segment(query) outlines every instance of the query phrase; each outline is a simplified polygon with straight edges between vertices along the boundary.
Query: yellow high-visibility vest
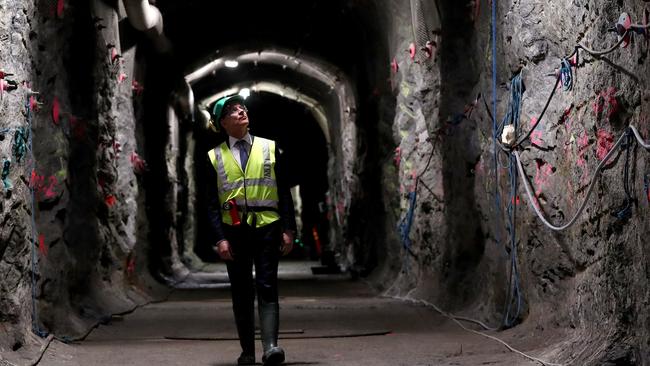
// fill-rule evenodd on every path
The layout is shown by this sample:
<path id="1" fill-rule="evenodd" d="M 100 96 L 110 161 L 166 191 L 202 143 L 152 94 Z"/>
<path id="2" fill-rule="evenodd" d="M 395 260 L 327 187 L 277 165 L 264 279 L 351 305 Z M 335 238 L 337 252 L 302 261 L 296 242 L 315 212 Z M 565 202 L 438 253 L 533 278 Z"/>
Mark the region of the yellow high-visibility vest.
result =
<path id="1" fill-rule="evenodd" d="M 233 223 L 226 204 L 229 200 L 235 200 L 238 207 L 240 220 L 243 220 L 243 211 L 248 211 L 246 221 L 250 227 L 254 222 L 256 228 L 262 227 L 281 219 L 278 210 L 278 203 L 279 199 L 275 171 L 275 142 L 264 138 L 254 137 L 248 160 L 247 166 L 243 168 L 238 164 L 226 142 L 224 142 L 214 149 L 208 152 L 209 157 L 218 177 L 218 193 L 220 202 L 222 206 L 222 223 L 229 225 Z"/>

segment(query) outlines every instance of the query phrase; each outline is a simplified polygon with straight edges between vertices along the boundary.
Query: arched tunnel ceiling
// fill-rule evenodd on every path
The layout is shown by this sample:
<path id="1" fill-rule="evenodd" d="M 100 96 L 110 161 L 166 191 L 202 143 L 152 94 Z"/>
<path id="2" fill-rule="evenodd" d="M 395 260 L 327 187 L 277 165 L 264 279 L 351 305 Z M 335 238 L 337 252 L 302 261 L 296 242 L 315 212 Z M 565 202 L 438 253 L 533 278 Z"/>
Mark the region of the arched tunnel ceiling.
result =
<path id="1" fill-rule="evenodd" d="M 191 84 L 201 108 L 206 108 L 221 96 L 236 93 L 242 88 L 250 88 L 254 90 L 274 93 L 302 103 L 309 107 L 322 130 L 329 144 L 330 141 L 330 130 L 323 105 L 324 101 L 335 97 L 333 92 L 339 82 L 348 97 L 353 95 L 350 81 L 336 68 L 321 61 L 307 57 L 299 57 L 293 56 L 286 50 L 265 50 L 257 52 L 245 52 L 225 56 L 208 62 L 186 76 L 186 81 Z M 338 104 L 340 109 L 355 107 L 355 100 L 341 98 Z M 225 67 L 225 60 L 233 60 L 238 62 L 239 66 L 233 69 Z"/>
<path id="2" fill-rule="evenodd" d="M 347 74 L 354 74 L 364 63 L 360 61 L 375 50 L 383 48 L 376 36 L 381 23 L 376 4 L 370 1 L 354 0 L 334 0 L 328 1 L 306 0 L 291 0 L 279 2 L 253 1 L 249 3 L 214 1 L 190 1 L 158 0 L 157 4 L 165 20 L 165 34 L 172 43 L 181 67 L 188 73 L 205 64 L 204 60 L 216 58 L 228 53 L 234 47 L 255 50 L 278 48 L 290 50 L 291 55 L 309 54 L 336 66 Z"/>
<path id="3" fill-rule="evenodd" d="M 199 105 L 202 109 L 213 103 L 221 97 L 237 93 L 244 88 L 248 88 L 254 92 L 266 92 L 278 95 L 305 105 L 308 107 L 323 133 L 326 141 L 329 144 L 331 140 L 326 114 L 322 104 L 315 99 L 297 89 L 291 87 L 282 83 L 273 81 L 244 81 L 220 92 L 204 99 L 199 102 Z"/>

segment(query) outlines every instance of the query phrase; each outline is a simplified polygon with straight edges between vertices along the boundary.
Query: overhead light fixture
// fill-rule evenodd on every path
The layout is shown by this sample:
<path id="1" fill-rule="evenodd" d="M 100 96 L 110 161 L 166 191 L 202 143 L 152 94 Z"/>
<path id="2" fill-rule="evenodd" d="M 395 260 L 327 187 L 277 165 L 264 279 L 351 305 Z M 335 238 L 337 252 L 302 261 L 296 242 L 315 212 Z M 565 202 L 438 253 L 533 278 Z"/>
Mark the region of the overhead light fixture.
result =
<path id="1" fill-rule="evenodd" d="M 248 88 L 244 88 L 239 91 L 239 95 L 243 98 L 246 99 L 250 96 L 251 92 L 252 91 Z"/>
<path id="2" fill-rule="evenodd" d="M 238 67 L 238 61 L 234 60 L 229 60 L 225 61 L 225 66 L 229 68 L 234 68 Z"/>

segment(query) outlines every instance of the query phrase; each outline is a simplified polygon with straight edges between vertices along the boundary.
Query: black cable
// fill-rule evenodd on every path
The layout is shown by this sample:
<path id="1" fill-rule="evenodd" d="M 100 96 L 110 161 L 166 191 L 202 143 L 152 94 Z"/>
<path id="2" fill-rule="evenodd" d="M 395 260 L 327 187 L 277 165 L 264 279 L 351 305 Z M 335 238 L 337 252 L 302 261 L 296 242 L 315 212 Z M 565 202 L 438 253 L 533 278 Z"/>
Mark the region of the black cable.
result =
<path id="1" fill-rule="evenodd" d="M 561 73 L 558 73 L 555 84 L 549 97 L 540 115 L 534 124 L 529 130 L 523 137 L 518 139 L 517 142 L 509 149 L 514 149 L 520 146 L 524 142 L 529 139 L 533 132 L 542 120 L 542 119 L 546 112 L 555 94 L 559 84 L 561 80 Z"/>

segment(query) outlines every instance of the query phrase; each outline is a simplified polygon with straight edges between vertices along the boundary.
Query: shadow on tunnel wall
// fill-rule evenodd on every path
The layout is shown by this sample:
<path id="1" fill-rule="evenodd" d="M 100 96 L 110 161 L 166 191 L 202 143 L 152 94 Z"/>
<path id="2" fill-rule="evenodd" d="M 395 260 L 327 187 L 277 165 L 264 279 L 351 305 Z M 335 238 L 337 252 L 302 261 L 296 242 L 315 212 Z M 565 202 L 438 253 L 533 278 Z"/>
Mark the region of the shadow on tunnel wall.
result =
<path id="1" fill-rule="evenodd" d="M 476 131 L 476 122 L 471 119 L 463 119 L 456 125 L 450 124 L 451 118 L 463 112 L 466 104 L 470 103 L 477 97 L 473 93 L 480 77 L 479 63 L 474 60 L 475 55 L 483 54 L 476 47 L 474 23 L 466 16 L 470 1 L 454 1 L 445 0 L 439 2 L 442 18 L 441 72 L 440 121 L 444 124 L 441 149 L 446 210 L 445 217 L 448 233 L 443 252 L 445 265 L 443 274 L 448 292 L 461 302 L 472 301 L 465 295 L 473 292 L 465 290 L 461 293 L 457 290 L 478 287 L 478 280 L 473 274 L 484 253 L 485 243 L 480 224 L 480 214 L 476 206 L 474 191 L 475 180 L 474 168 L 481 154 Z"/>
<path id="2" fill-rule="evenodd" d="M 142 103 L 143 110 L 140 130 L 142 134 L 145 158 L 148 170 L 144 176 L 145 198 L 145 210 L 148 223 L 147 257 L 151 274 L 155 276 L 159 274 L 171 275 L 171 257 L 172 253 L 170 233 L 173 229 L 174 219 L 169 194 L 173 192 L 167 166 L 165 150 L 169 141 L 170 135 L 168 120 L 169 101 L 173 85 L 169 81 L 169 70 L 176 70 L 171 59 L 164 55 L 148 55 L 148 60 L 156 56 L 157 62 L 148 62 L 145 77 L 145 83 L 148 87 L 149 92 L 144 94 Z M 147 53 L 154 51 L 146 49 Z"/>

